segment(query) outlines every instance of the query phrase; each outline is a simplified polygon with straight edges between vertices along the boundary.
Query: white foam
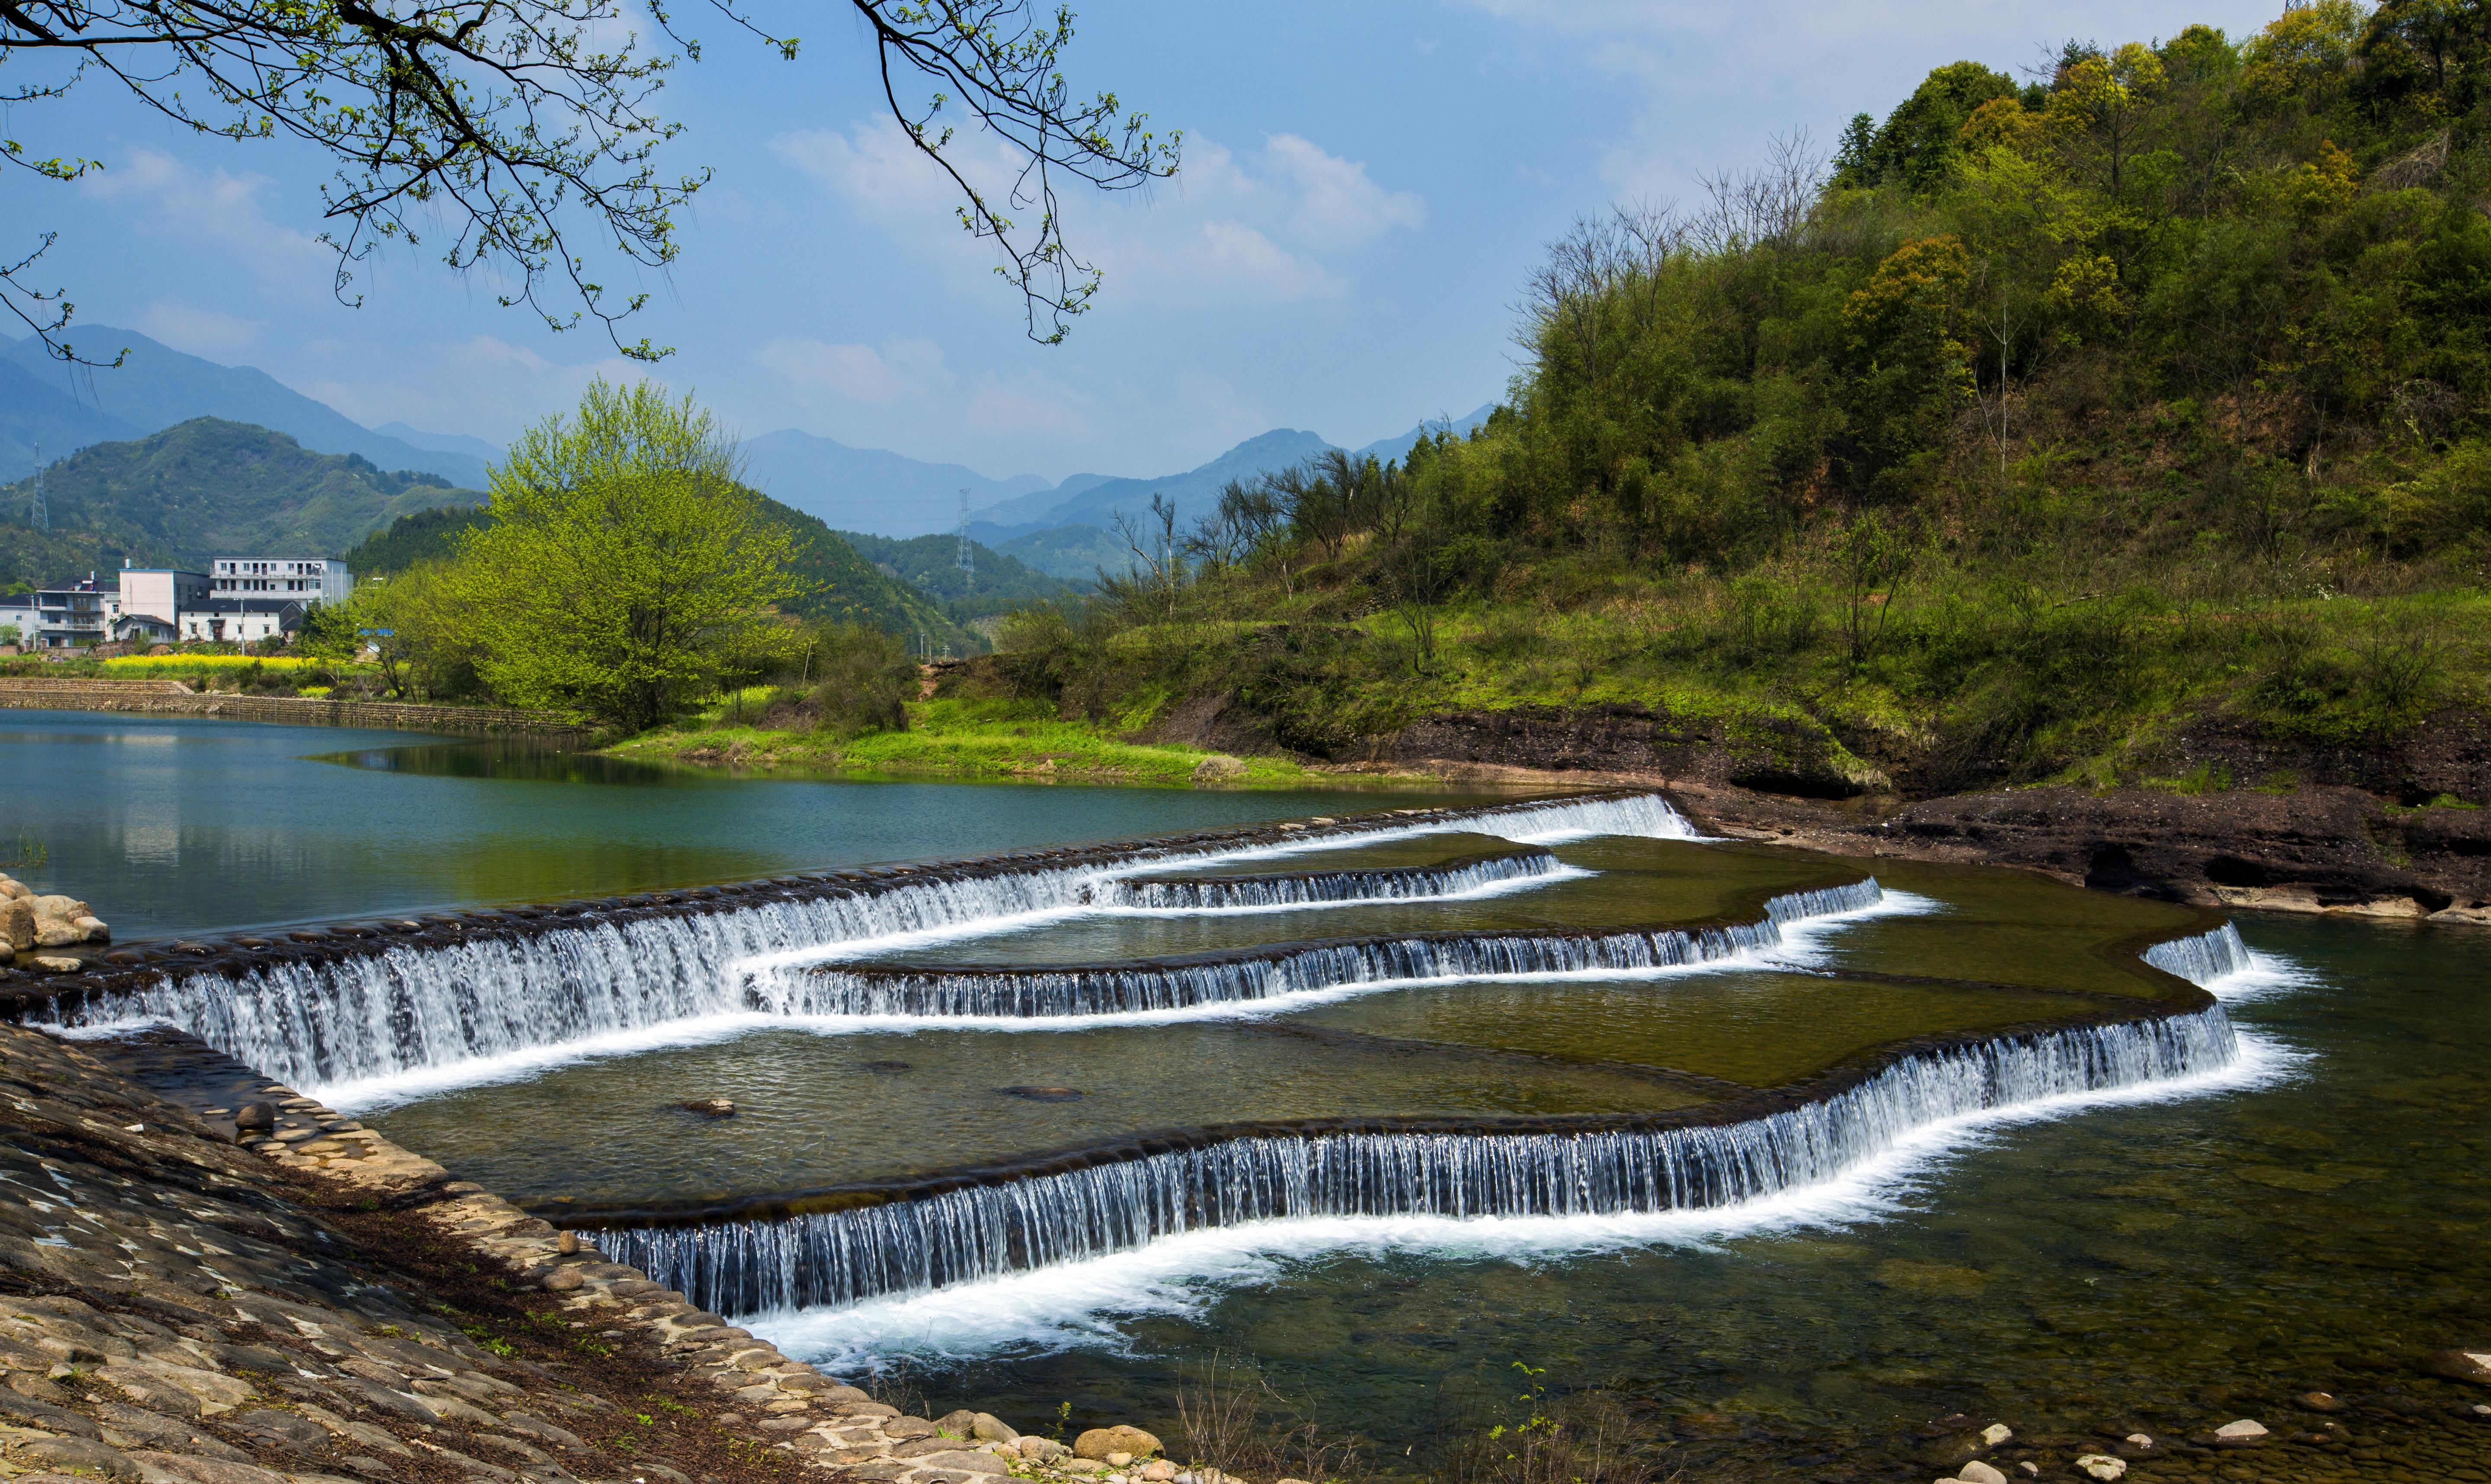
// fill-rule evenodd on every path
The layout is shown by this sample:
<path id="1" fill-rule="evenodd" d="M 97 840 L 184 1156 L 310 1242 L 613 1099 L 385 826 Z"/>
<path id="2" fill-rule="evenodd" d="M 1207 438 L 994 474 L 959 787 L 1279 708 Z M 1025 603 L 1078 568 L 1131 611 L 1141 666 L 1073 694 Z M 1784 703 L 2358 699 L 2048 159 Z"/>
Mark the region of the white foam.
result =
<path id="1" fill-rule="evenodd" d="M 1145 1318 L 1193 1320 L 1231 1294 L 1274 1285 L 1327 1257 L 1414 1255 L 1453 1262 L 1502 1262 L 1532 1266 L 1624 1251 L 1675 1247 L 1711 1249 L 1744 1239 L 1908 1217 L 1950 1161 L 2008 1136 L 2015 1127 L 2112 1108 L 2258 1090 L 2287 1077 L 2305 1057 L 2256 1032 L 2235 1030 L 2238 1055 L 2225 1064 L 2168 1080 L 2062 1094 L 1931 1121 L 1837 1176 L 1728 1207 L 1638 1213 L 1458 1218 L 1429 1215 L 1311 1217 L 1183 1232 L 1135 1250 L 916 1294 L 872 1299 L 847 1306 L 773 1311 L 738 1321 L 789 1353 L 839 1375 L 877 1370 L 892 1361 L 967 1361 L 1078 1349 L 1128 1352 L 1131 1323 Z"/>

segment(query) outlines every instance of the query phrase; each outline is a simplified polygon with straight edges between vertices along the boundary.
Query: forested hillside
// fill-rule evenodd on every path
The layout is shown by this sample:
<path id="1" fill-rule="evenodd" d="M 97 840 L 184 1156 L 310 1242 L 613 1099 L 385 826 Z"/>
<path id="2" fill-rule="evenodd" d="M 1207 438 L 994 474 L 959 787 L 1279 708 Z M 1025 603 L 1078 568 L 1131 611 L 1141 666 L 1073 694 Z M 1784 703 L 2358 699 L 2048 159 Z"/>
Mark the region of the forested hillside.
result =
<path id="1" fill-rule="evenodd" d="M 966 624 L 1071 592 L 1069 585 L 982 543 L 971 541 L 973 568 L 960 567 L 957 536 L 932 535 L 901 539 L 852 532 L 836 533 L 865 558 L 941 605 L 942 611 L 954 622 Z"/>
<path id="2" fill-rule="evenodd" d="M 1858 119 L 1829 159 L 1784 142 L 1767 169 L 1716 179 L 1700 210 L 1586 218 L 1526 285 L 1528 364 L 1504 407 L 1471 437 L 1423 440 L 1397 468 L 1332 459 L 1230 491 L 1216 518 L 1165 532 L 1163 560 L 1096 603 L 1016 620 L 1004 683 L 1056 696 L 1068 710 L 1140 725 L 1183 696 L 1230 692 L 1291 746 L 1351 757 L 1425 716 L 1529 705 L 1626 707 L 1810 757 L 1817 785 L 1887 776 L 1925 790 L 2060 775 L 2108 781 L 2186 773 L 2190 737 L 2214 727 L 2292 745 L 2374 745 L 2481 691 L 2491 389 L 2491 31 L 2475 8 L 2320 0 L 2242 40 L 2193 25 L 2157 44 L 2069 44 L 2048 79 L 2027 82 L 1974 61 L 1941 66 L 1883 121 Z"/>
<path id="3" fill-rule="evenodd" d="M 0 490 L 0 583 L 44 583 L 121 566 L 125 557 L 141 565 L 176 565 L 201 570 L 212 557 L 244 553 L 333 557 L 400 514 L 436 506 L 472 504 L 480 494 L 454 489 L 436 474 L 382 471 L 359 455 L 311 453 L 285 433 L 202 417 L 135 441 L 92 445 L 45 471 L 44 485 L 50 531 L 35 532 L 28 523 L 31 480 Z"/>

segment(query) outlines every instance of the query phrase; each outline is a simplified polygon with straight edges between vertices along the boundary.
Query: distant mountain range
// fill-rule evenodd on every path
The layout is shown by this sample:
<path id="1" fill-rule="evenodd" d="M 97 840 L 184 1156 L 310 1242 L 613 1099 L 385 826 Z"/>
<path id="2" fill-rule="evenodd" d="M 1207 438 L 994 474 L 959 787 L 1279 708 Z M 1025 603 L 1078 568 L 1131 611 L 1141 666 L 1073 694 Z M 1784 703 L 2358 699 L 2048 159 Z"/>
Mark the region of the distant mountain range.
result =
<path id="1" fill-rule="evenodd" d="M 364 427 L 322 403 L 290 390 L 256 368 L 226 366 L 174 350 L 134 332 L 80 322 L 73 338 L 80 352 L 104 359 L 126 347 L 130 359 L 112 370 L 68 365 L 52 358 L 40 339 L 0 336 L 0 480 L 15 480 L 33 473 L 38 443 L 47 463 L 95 443 L 134 440 L 197 418 L 208 417 L 275 429 L 314 452 L 360 455 L 379 470 L 429 472 L 462 488 L 484 489 L 486 458 L 499 452 L 480 440 L 419 434 L 424 443 Z"/>
<path id="2" fill-rule="evenodd" d="M 969 491 L 972 538 L 1054 577 L 1075 580 L 1090 578 L 1101 564 L 1112 568 L 1130 559 L 1122 541 L 1108 533 L 1118 512 L 1144 515 L 1155 493 L 1178 505 L 1180 524 L 1188 525 L 1209 508 L 1224 484 L 1286 468 L 1333 446 L 1314 432 L 1277 428 L 1246 441 L 1194 469 L 1145 480 L 1080 473 L 1051 486 L 1032 475 L 995 481 L 960 465 L 924 463 L 884 451 L 862 450 L 789 429 L 747 442 L 748 481 L 792 507 L 816 514 L 846 530 L 903 538 L 957 529 L 960 491 Z M 1486 419 L 1492 403 L 1457 419 L 1422 422 L 1404 433 L 1350 451 L 1389 461 L 1403 458 L 1421 434 L 1446 426 L 1465 434 Z"/>
<path id="3" fill-rule="evenodd" d="M 1156 493 L 1175 501 L 1183 524 L 1191 525 L 1230 479 L 1247 480 L 1301 461 L 1332 445 L 1310 430 L 1275 429 L 1247 440 L 1197 468 L 1147 479 L 1080 473 L 1054 484 L 1030 474 L 995 480 L 958 464 L 931 463 L 784 428 L 747 441 L 747 482 L 779 501 L 833 527 L 903 540 L 957 529 L 965 490 L 975 538 L 1053 577 L 1080 581 L 1130 558 L 1111 530 L 1118 512 L 1142 515 Z M 46 464 L 96 444 L 133 442 L 202 417 L 274 429 L 313 453 L 360 456 L 375 471 L 435 475 L 458 489 L 483 490 L 503 449 L 478 437 L 424 431 L 396 421 L 371 429 L 248 366 L 227 366 L 176 351 L 133 331 L 80 323 L 74 340 L 84 354 L 106 355 L 128 347 L 129 362 L 113 370 L 69 366 L 51 358 L 40 339 L 0 336 L 0 483 L 32 474 L 39 445 Z M 1351 451 L 1386 460 L 1403 457 L 1422 431 L 1445 425 L 1466 433 L 1492 410 L 1485 405 L 1461 418 L 1417 424 L 1407 433 Z"/>

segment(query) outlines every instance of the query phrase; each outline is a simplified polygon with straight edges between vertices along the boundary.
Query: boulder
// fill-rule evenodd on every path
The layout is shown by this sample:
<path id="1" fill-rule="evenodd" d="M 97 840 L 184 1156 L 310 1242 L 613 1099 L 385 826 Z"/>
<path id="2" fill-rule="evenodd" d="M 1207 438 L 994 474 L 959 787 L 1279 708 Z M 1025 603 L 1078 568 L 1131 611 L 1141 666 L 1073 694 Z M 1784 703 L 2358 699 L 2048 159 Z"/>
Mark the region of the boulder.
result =
<path id="1" fill-rule="evenodd" d="M 972 1434 L 978 1440 L 1005 1443 L 1016 1443 L 1022 1435 L 990 1413 L 977 1412 L 974 1419 Z"/>
<path id="2" fill-rule="evenodd" d="M 81 945 L 87 941 L 85 930 L 74 926 L 68 920 L 57 918 L 38 918 L 35 933 L 35 946 L 42 947 L 61 947 Z"/>
<path id="3" fill-rule="evenodd" d="M 2074 1460 L 2077 1469 L 2094 1479 L 2106 1483 L 2122 1478 L 2127 1468 L 2125 1461 L 2113 1456 L 2098 1454 L 2085 1454 Z"/>
<path id="4" fill-rule="evenodd" d="M 30 960 L 33 966 L 45 972 L 55 974 L 74 974 L 82 972 L 86 966 L 82 960 L 73 957 L 54 955 L 36 955 Z"/>
<path id="5" fill-rule="evenodd" d="M 1163 1447 L 1157 1437 L 1143 1430 L 1125 1425 L 1086 1430 L 1075 1440 L 1072 1451 L 1077 1458 L 1106 1462 L 1110 1454 L 1121 1452 L 1135 1457 L 1157 1455 Z"/>
<path id="6" fill-rule="evenodd" d="M 85 941 L 99 944 L 110 942 L 110 932 L 107 924 L 90 915 L 72 919 L 71 925 L 85 934 Z"/>
<path id="7" fill-rule="evenodd" d="M 2213 1436 L 2219 1440 L 2229 1442 L 2248 1442 L 2265 1439 L 2270 1432 L 2263 1424 L 2251 1419 L 2239 1419 L 2215 1428 Z"/>
<path id="8" fill-rule="evenodd" d="M 19 895 L 0 905 L 0 936 L 4 936 L 10 946 L 21 950 L 36 947 L 37 918 L 30 899 Z"/>
<path id="9" fill-rule="evenodd" d="M 978 1413 L 961 1408 L 933 1420 L 933 1425 L 937 1436 L 964 1440 L 973 1438 Z"/>
<path id="10" fill-rule="evenodd" d="M 2007 1484 L 2007 1475 L 1995 1467 L 1982 1461 L 1975 1460 L 1963 1464 L 1955 1476 L 1966 1484 Z"/>

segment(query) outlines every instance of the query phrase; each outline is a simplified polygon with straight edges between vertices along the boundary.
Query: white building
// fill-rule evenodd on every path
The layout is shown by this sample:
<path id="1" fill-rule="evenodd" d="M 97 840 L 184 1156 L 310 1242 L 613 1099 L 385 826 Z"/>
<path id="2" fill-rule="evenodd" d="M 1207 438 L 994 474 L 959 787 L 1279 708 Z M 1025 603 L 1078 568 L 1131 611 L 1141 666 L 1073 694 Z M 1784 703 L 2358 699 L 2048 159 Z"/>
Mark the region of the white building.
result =
<path id="1" fill-rule="evenodd" d="M 300 599 L 278 597 L 243 598 L 212 597 L 196 609 L 185 609 L 180 616 L 180 638 L 185 641 L 251 643 L 293 632 L 311 604 Z"/>
<path id="2" fill-rule="evenodd" d="M 127 566 L 119 573 L 119 588 L 107 614 L 112 637 L 115 641 L 143 640 L 151 642 L 168 639 L 179 631 L 182 613 L 203 607 L 211 600 L 211 583 L 207 574 L 167 568 L 137 568 Z"/>
<path id="3" fill-rule="evenodd" d="M 211 562 L 211 597 L 243 600 L 278 597 L 303 602 L 344 601 L 351 596 L 351 575 L 342 562 L 325 559 L 220 558 Z"/>

